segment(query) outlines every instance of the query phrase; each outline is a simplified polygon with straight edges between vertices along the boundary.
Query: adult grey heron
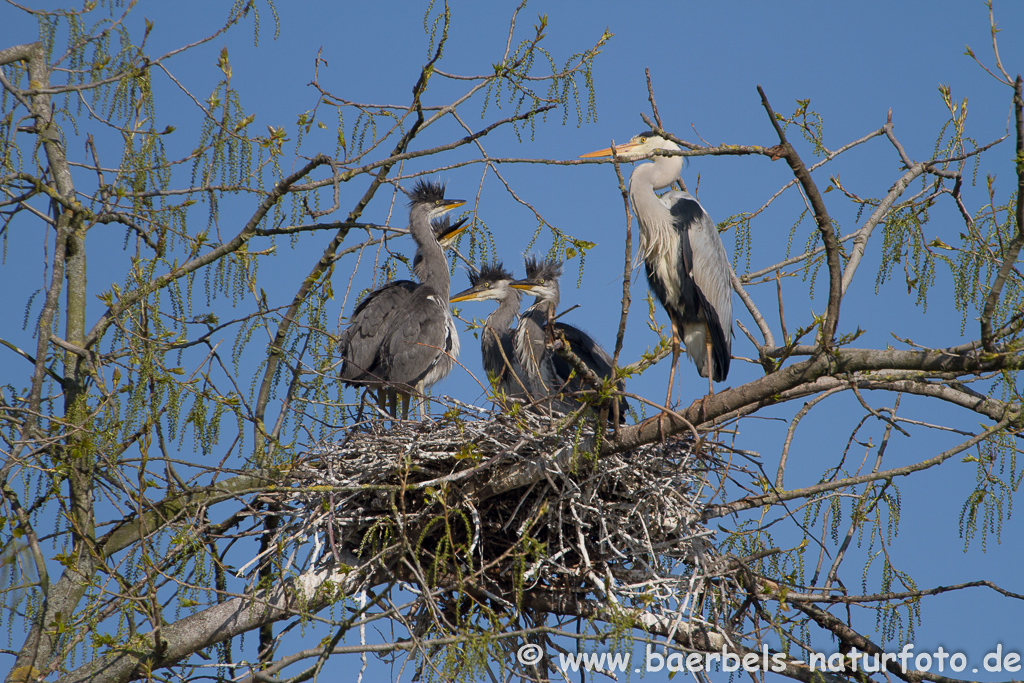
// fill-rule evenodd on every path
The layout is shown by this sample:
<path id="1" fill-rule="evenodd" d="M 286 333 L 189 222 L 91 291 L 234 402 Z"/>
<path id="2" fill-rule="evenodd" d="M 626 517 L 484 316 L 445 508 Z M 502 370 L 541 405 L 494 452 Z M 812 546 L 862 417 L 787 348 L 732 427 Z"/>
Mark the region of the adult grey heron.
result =
<path id="1" fill-rule="evenodd" d="M 700 204 L 686 191 L 671 191 L 658 196 L 655 191 L 667 187 L 678 178 L 683 165 L 683 156 L 654 156 L 650 163 L 637 165 L 630 176 L 629 195 L 640 228 L 639 252 L 644 261 L 648 283 L 669 315 L 672 331 L 672 362 L 666 406 L 671 404 L 672 387 L 682 340 L 701 377 L 708 377 L 709 394 L 713 393 L 712 381 L 723 382 L 728 374 L 731 356 L 732 283 L 729 261 L 715 224 Z M 626 144 L 585 154 L 580 158 L 595 158 L 616 155 L 632 162 L 657 150 L 680 150 L 679 145 L 649 131 L 635 136 Z"/>
<path id="2" fill-rule="evenodd" d="M 419 181 L 410 195 L 410 232 L 418 246 L 413 269 L 420 283 L 401 281 L 390 283 L 370 294 L 357 306 L 339 343 L 342 358 L 341 379 L 348 384 L 377 388 L 380 402 L 389 396 L 392 416 L 397 413 L 397 394 L 403 394 L 403 417 L 408 415 L 408 394 L 414 391 L 421 393 L 449 373 L 458 350 L 458 338 L 448 305 L 450 278 L 441 240 L 449 245 L 464 226 L 464 221 L 451 226 L 441 219 L 448 211 L 464 204 L 464 200 L 445 199 L 443 184 Z"/>
<path id="3" fill-rule="evenodd" d="M 470 288 L 450 297 L 450 302 L 495 300 L 500 304 L 487 318 L 481 332 L 481 346 L 482 364 L 490 379 L 506 397 L 529 399 L 526 384 L 527 380 L 517 360 L 512 341 L 512 328 L 518 317 L 522 297 L 519 290 L 510 286 L 514 278 L 499 261 L 489 265 L 483 265 L 478 274 L 470 274 Z"/>
<path id="4" fill-rule="evenodd" d="M 582 402 L 571 397 L 573 393 L 592 388 L 574 372 L 572 366 L 560 355 L 549 347 L 547 341 L 559 331 L 565 337 L 571 351 L 601 379 L 612 376 L 612 359 L 603 348 L 586 333 L 570 325 L 553 321 L 560 299 L 558 279 L 561 274 L 561 263 L 557 261 L 541 261 L 529 257 L 525 260 L 527 278 L 509 283 L 511 287 L 533 295 L 536 300 L 522 315 L 513 335 L 513 344 L 518 362 L 523 369 L 527 386 L 534 400 L 546 402 L 552 409 L 567 413 L 576 410 Z M 619 416 L 624 416 L 629 405 L 624 398 L 618 401 Z M 621 381 L 616 384 L 619 391 L 624 389 Z"/>

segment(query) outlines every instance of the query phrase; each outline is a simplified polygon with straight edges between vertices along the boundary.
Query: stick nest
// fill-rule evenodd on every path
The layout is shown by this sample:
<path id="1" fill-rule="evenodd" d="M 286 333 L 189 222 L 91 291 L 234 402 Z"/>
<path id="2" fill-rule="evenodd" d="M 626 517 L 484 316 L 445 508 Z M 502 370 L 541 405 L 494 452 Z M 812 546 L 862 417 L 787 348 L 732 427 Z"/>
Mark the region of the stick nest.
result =
<path id="1" fill-rule="evenodd" d="M 318 445 L 298 467 L 299 492 L 280 497 L 278 512 L 284 519 L 279 533 L 284 544 L 314 538 L 316 549 L 301 569 L 318 568 L 356 557 L 392 577 L 423 587 L 479 594 L 504 604 L 518 599 L 524 590 L 606 594 L 609 598 L 643 601 L 659 596 L 682 605 L 702 556 L 711 549 L 705 538 L 711 534 L 700 523 L 706 474 L 719 464 L 706 453 L 696 454 L 691 437 L 675 437 L 631 451 L 597 458 L 588 452 L 596 441 L 592 423 L 579 422 L 567 429 L 551 418 L 525 413 L 515 415 L 485 412 L 482 419 L 447 418 L 437 422 L 406 422 L 350 430 L 339 440 Z"/>

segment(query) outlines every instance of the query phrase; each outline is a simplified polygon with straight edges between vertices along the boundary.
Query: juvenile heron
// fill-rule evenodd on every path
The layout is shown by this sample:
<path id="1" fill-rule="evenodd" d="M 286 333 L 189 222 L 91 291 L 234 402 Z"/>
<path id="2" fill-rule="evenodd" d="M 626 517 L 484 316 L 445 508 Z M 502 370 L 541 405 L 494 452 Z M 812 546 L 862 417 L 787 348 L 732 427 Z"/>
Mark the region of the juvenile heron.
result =
<path id="1" fill-rule="evenodd" d="M 348 384 L 360 384 L 375 383 L 375 378 L 368 375 L 365 369 L 370 367 L 376 359 L 390 319 L 405 303 L 419 285 L 416 281 L 402 279 L 390 282 L 368 294 L 357 306 L 350 317 L 349 327 L 342 333 L 339 343 L 339 349 L 343 357 L 341 377 Z M 455 238 L 464 230 L 467 219 L 463 219 L 452 225 L 449 216 L 445 215 L 431 221 L 435 237 L 444 251 L 454 246 Z M 424 249 L 418 245 L 413 263 L 413 273 L 422 280 L 424 275 L 421 271 L 423 267 Z"/>
<path id="2" fill-rule="evenodd" d="M 464 221 L 451 226 L 440 218 L 449 211 L 464 204 L 464 200 L 445 199 L 443 185 L 420 180 L 410 195 L 410 232 L 418 246 L 413 271 L 421 283 L 405 281 L 390 283 L 367 296 L 354 311 L 349 326 L 342 335 L 339 345 L 343 360 L 340 378 L 348 384 L 375 387 L 382 402 L 385 395 L 390 399 L 392 416 L 396 414 L 397 393 L 403 394 L 403 417 L 408 413 L 407 395 L 414 391 L 421 393 L 449 373 L 458 350 L 458 338 L 448 305 L 450 278 L 441 240 L 449 245 L 464 225 Z"/>
<path id="3" fill-rule="evenodd" d="M 536 297 L 534 303 L 523 314 L 513 334 L 513 344 L 518 362 L 523 369 L 529 390 L 534 400 L 543 400 L 553 409 L 565 413 L 575 411 L 582 402 L 570 397 L 574 393 L 591 388 L 573 369 L 571 365 L 547 344 L 549 337 L 556 338 L 556 333 L 561 332 L 573 353 L 601 379 L 613 376 L 612 359 L 603 348 L 586 333 L 568 324 L 552 321 L 560 299 L 558 280 L 561 274 L 561 264 L 558 260 L 544 262 L 528 257 L 526 261 L 527 278 L 510 283 L 511 287 L 523 291 Z M 619 416 L 624 415 L 629 403 L 621 398 L 618 402 Z M 617 382 L 618 391 L 624 390 L 622 382 Z"/>
<path id="4" fill-rule="evenodd" d="M 709 394 L 713 393 L 712 381 L 723 382 L 728 374 L 731 356 L 732 285 L 729 261 L 715 224 L 700 204 L 686 191 L 671 191 L 659 196 L 654 192 L 667 187 L 678 178 L 683 165 L 682 156 L 655 156 L 651 162 L 636 166 L 630 177 L 629 196 L 640 227 L 639 252 L 644 261 L 648 283 L 669 315 L 672 329 L 672 361 L 666 406 L 670 405 L 673 384 L 682 340 L 701 377 L 708 377 Z M 680 150 L 678 145 L 652 132 L 643 132 L 622 145 L 585 154 L 581 158 L 617 156 L 633 161 L 656 150 Z"/>
<path id="5" fill-rule="evenodd" d="M 451 302 L 496 300 L 500 304 L 487 318 L 481 332 L 481 346 L 482 364 L 489 378 L 493 378 L 498 389 L 507 397 L 529 399 L 526 387 L 527 379 L 517 361 L 512 341 L 512 326 L 517 321 L 522 297 L 520 291 L 510 286 L 514 278 L 499 261 L 490 265 L 483 265 L 478 274 L 470 274 L 470 287 L 450 298 Z"/>
<path id="6" fill-rule="evenodd" d="M 350 317 L 350 324 L 342 334 L 339 343 L 339 349 L 343 359 L 341 379 L 350 385 L 378 384 L 377 378 L 370 376 L 367 371 L 375 362 L 392 316 L 399 311 L 419 285 L 416 281 L 402 279 L 390 282 L 368 294 L 357 306 Z M 455 238 L 464 230 L 467 219 L 463 219 L 452 225 L 448 215 L 432 220 L 434 235 L 444 251 L 454 246 Z M 420 271 L 423 267 L 424 249 L 418 246 L 413 263 L 413 272 L 421 281 L 425 275 Z"/>

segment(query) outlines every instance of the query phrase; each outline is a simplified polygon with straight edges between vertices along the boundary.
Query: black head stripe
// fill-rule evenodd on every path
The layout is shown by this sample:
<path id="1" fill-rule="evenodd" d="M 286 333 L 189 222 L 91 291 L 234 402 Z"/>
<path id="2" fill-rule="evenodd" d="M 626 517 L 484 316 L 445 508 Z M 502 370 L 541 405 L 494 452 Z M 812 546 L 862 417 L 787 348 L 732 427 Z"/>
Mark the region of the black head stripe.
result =
<path id="1" fill-rule="evenodd" d="M 479 275 L 477 277 L 478 280 L 492 281 L 503 280 L 509 280 L 513 279 L 512 274 L 507 271 L 501 262 L 495 262 L 491 264 L 485 264 L 481 266 Z"/>
<path id="2" fill-rule="evenodd" d="M 443 200 L 445 196 L 445 185 L 439 181 L 433 181 L 421 179 L 416 182 L 416 184 L 410 195 L 410 204 L 423 203 L 435 203 L 436 201 Z"/>

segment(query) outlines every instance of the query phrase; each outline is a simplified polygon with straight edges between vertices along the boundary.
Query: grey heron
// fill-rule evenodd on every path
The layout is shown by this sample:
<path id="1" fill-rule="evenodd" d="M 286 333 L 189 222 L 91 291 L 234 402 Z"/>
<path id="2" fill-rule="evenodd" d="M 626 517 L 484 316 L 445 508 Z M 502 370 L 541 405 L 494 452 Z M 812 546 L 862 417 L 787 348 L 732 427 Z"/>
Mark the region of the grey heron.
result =
<path id="1" fill-rule="evenodd" d="M 571 397 L 574 393 L 590 388 L 573 370 L 572 366 L 560 355 L 548 347 L 548 337 L 554 338 L 556 332 L 561 332 L 573 353 L 601 379 L 611 377 L 613 372 L 612 359 L 602 347 L 586 333 L 570 325 L 553 321 L 560 299 L 558 279 L 561 274 L 561 263 L 557 261 L 541 261 L 527 257 L 526 262 L 526 278 L 509 284 L 535 297 L 535 302 L 522 315 L 513 335 L 513 345 L 518 362 L 523 369 L 528 389 L 535 400 L 542 400 L 555 410 L 568 413 L 577 409 L 581 402 Z M 619 416 L 623 416 L 629 407 L 624 398 L 618 401 Z M 621 381 L 616 384 L 619 391 L 624 389 Z"/>
<path id="2" fill-rule="evenodd" d="M 464 200 L 445 199 L 443 185 L 420 180 L 410 195 L 410 232 L 418 246 L 413 269 L 420 282 L 401 281 L 390 283 L 370 294 L 357 306 L 339 343 L 342 358 L 341 379 L 348 384 L 369 386 L 390 397 L 392 416 L 397 412 L 395 404 L 398 392 L 405 398 L 413 391 L 421 392 L 447 375 L 458 352 L 458 338 L 448 305 L 450 275 L 443 250 L 464 227 L 464 221 L 452 226 L 440 218 L 449 211 L 464 204 Z M 406 400 L 403 416 L 407 415 L 408 405 Z"/>
<path id="3" fill-rule="evenodd" d="M 487 318 L 481 333 L 481 351 L 483 367 L 502 394 L 512 398 L 529 399 L 526 387 L 526 378 L 516 358 L 512 340 L 512 325 L 517 321 L 522 297 L 520 291 L 510 286 L 515 277 L 497 262 L 489 265 L 483 265 L 478 274 L 470 274 L 470 287 L 449 298 L 451 302 L 496 300 L 499 305 Z"/>
<path id="4" fill-rule="evenodd" d="M 350 317 L 350 324 L 342 334 L 338 345 L 343 358 L 341 378 L 349 383 L 360 384 L 373 379 L 366 374 L 365 369 L 370 367 L 377 355 L 391 316 L 400 309 L 418 285 L 414 280 L 394 280 L 371 292 L 362 299 Z M 465 228 L 466 218 L 452 224 L 447 215 L 431 221 L 435 236 L 444 251 L 451 248 L 456 238 Z M 423 248 L 418 246 L 413 263 L 413 273 L 422 280 Z"/>
<path id="5" fill-rule="evenodd" d="M 713 393 L 712 381 L 723 382 L 728 374 L 731 356 L 732 325 L 732 289 L 730 264 L 716 226 L 702 206 L 686 191 L 671 191 L 658 196 L 655 191 L 667 187 L 678 178 L 683 165 L 683 156 L 654 156 L 651 162 L 637 165 L 630 176 L 629 195 L 640 228 L 639 252 L 644 261 L 648 283 L 669 315 L 672 329 L 672 362 L 666 406 L 670 405 L 673 383 L 682 341 L 700 376 L 708 378 L 709 394 Z M 585 154 L 580 158 L 618 156 L 633 161 L 656 150 L 680 150 L 679 145 L 649 130 L 636 136 L 625 144 Z"/>

